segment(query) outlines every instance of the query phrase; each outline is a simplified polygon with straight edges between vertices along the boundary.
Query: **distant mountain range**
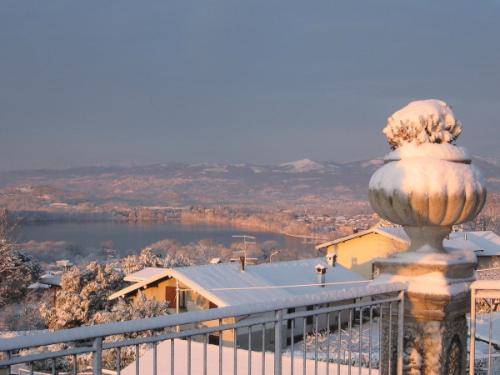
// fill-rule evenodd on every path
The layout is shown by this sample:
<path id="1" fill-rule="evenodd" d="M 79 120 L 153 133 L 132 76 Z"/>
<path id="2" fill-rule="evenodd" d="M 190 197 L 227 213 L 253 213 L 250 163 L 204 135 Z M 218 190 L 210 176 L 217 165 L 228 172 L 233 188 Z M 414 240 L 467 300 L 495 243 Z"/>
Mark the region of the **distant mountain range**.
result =
<path id="1" fill-rule="evenodd" d="M 56 170 L 49 169 L 0 172 L 0 204 L 5 204 L 5 200 L 22 202 L 29 197 L 38 197 L 39 204 L 52 204 L 60 202 L 75 204 L 83 202 L 92 202 L 98 204 L 135 204 L 148 205 L 171 204 L 183 205 L 190 204 L 234 204 L 319 203 L 334 199 L 366 200 L 369 177 L 383 164 L 382 158 L 344 163 L 324 162 L 303 159 L 276 165 L 205 163 L 191 164 L 171 162 L 139 166 L 82 167 Z M 500 164 L 498 159 L 473 156 L 473 163 L 483 171 L 489 191 L 500 191 Z"/>

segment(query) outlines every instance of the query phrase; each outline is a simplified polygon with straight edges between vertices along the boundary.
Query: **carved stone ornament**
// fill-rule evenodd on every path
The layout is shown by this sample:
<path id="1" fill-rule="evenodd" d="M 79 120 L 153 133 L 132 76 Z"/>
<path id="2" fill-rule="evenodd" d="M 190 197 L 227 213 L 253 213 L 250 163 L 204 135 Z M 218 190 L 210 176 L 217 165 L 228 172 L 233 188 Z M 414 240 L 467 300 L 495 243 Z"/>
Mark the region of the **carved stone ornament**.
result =
<path id="1" fill-rule="evenodd" d="M 462 130 L 461 124 L 456 120 L 450 107 L 443 101 L 433 99 L 413 102 L 395 113 L 389 119 L 384 131 L 393 150 L 384 159 L 384 165 L 373 174 L 369 186 L 369 199 L 372 207 L 382 218 L 403 226 L 411 241 L 409 250 L 420 252 L 445 252 L 442 243 L 454 225 L 474 219 L 483 207 L 486 199 L 486 191 L 480 171 L 473 166 L 466 150 L 453 144 Z"/>

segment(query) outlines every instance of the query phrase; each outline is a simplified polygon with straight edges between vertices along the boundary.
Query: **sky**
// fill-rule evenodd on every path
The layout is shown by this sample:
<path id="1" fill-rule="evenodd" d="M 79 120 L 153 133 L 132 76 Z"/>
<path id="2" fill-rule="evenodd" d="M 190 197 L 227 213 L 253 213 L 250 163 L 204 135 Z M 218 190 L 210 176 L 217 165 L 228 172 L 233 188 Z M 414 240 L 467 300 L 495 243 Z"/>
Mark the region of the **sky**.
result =
<path id="1" fill-rule="evenodd" d="M 306 158 L 322 161 L 347 161 L 367 159 L 384 154 L 390 150 L 381 131 L 389 115 L 413 99 L 438 98 L 449 103 L 465 127 L 459 142 L 475 154 L 500 157 L 500 1 L 401 1 L 205 0 L 36 1 L 2 0 L 0 13 L 0 170 L 43 168 L 63 168 L 82 165 L 139 164 L 174 161 L 183 162 L 247 162 L 267 164 Z"/>

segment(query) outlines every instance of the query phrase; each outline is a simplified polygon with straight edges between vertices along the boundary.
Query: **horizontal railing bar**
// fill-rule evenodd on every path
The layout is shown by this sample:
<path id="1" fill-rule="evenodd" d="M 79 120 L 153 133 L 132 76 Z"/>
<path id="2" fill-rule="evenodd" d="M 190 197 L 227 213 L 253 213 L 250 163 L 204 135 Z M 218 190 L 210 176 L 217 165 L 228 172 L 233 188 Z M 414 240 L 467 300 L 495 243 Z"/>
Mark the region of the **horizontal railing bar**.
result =
<path id="1" fill-rule="evenodd" d="M 273 316 L 268 318 L 251 319 L 234 323 L 230 323 L 222 325 L 218 325 L 209 327 L 203 327 L 179 332 L 175 332 L 159 335 L 152 336 L 121 341 L 112 342 L 103 344 L 103 350 L 139 344 L 145 344 L 173 339 L 179 339 L 197 336 L 202 336 L 206 334 L 235 329 L 246 328 L 250 326 L 262 324 L 273 323 L 276 321 Z"/>
<path id="2" fill-rule="evenodd" d="M 492 358 L 500 358 L 500 353 L 492 353 L 491 355 L 487 354 L 479 354 L 475 356 L 475 359 L 487 359 L 491 357 Z"/>
<path id="3" fill-rule="evenodd" d="M 399 296 L 394 298 L 373 301 L 369 301 L 361 303 L 357 303 L 345 305 L 337 306 L 326 307 L 315 310 L 303 311 L 287 314 L 284 315 L 283 318 L 285 320 L 300 318 L 319 315 L 324 314 L 331 312 L 335 312 L 340 311 L 356 308 L 371 306 L 377 306 L 381 304 L 392 302 L 398 302 L 402 300 Z"/>
<path id="4" fill-rule="evenodd" d="M 274 301 L 271 309 L 268 302 L 255 303 L 204 310 L 137 320 L 103 324 L 69 329 L 48 333 L 44 333 L 27 336 L 20 336 L 7 339 L 0 339 L 0 351 L 6 351 L 54 344 L 58 343 L 78 341 L 121 334 L 161 329 L 181 325 L 191 324 L 206 321 L 263 313 L 283 309 L 337 302 L 406 290 L 408 284 L 402 283 L 386 283 L 373 286 L 355 287 L 348 290 L 328 291 L 312 296 L 300 296 Z"/>
<path id="5" fill-rule="evenodd" d="M 500 298 L 500 289 L 496 290 L 484 289 L 476 289 L 475 299 L 478 300 L 486 298 L 491 299 L 496 299 Z M 498 282 L 499 282 L 500 285 L 500 279 Z"/>
<path id="6" fill-rule="evenodd" d="M 18 364 L 30 362 L 34 362 L 43 360 L 56 358 L 63 357 L 80 354 L 84 354 L 93 352 L 93 347 L 79 347 L 54 352 L 48 351 L 40 353 L 26 355 L 24 356 L 14 356 L 9 359 L 3 360 L 0 361 L 0 367 L 5 366 Z"/>
<path id="7" fill-rule="evenodd" d="M 165 334 L 146 337 L 108 343 L 103 343 L 103 349 L 109 349 L 140 344 L 146 344 L 173 339 L 177 339 L 202 335 L 221 331 L 225 331 L 235 329 L 246 328 L 250 326 L 275 323 L 277 320 L 273 317 L 264 318 L 246 319 L 238 322 L 208 327 L 200 327 L 195 329 L 169 333 Z M 394 298 L 374 301 L 369 301 L 346 305 L 321 308 L 316 310 L 306 311 L 289 314 L 285 314 L 283 319 L 286 320 L 314 315 L 319 315 L 336 311 L 377 305 L 392 302 L 397 302 L 401 300 L 398 296 Z"/>

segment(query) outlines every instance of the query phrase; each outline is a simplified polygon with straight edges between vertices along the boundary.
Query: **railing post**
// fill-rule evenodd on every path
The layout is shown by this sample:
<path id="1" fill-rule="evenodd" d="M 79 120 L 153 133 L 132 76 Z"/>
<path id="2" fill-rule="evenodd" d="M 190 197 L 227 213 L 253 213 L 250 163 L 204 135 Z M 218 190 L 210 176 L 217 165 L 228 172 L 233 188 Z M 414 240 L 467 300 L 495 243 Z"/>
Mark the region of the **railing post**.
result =
<path id="1" fill-rule="evenodd" d="M 400 299 L 398 313 L 398 327 L 397 350 L 397 375 L 403 375 L 403 360 L 404 352 L 403 354 L 404 346 L 404 298 L 405 292 L 404 290 L 400 292 L 399 297 Z"/>
<path id="2" fill-rule="evenodd" d="M 9 365 L 5 367 L 0 367 L 0 375 L 10 375 L 11 373 L 11 366 Z M 6 351 L 5 354 L 7 359 L 11 359 L 11 353 L 10 351 Z"/>
<path id="3" fill-rule="evenodd" d="M 281 309 L 275 312 L 276 321 L 275 322 L 275 339 L 274 362 L 274 375 L 282 375 L 282 341 L 283 333 L 282 335 L 283 323 L 283 310 Z"/>
<path id="4" fill-rule="evenodd" d="M 103 341 L 101 337 L 99 337 L 94 339 L 93 348 L 93 375 L 102 375 L 102 341 Z"/>
<path id="5" fill-rule="evenodd" d="M 157 361 L 158 363 L 157 357 L 157 353 L 158 351 L 157 346 L 157 342 L 154 342 L 153 345 L 153 375 L 157 375 Z"/>
<path id="6" fill-rule="evenodd" d="M 469 374 L 475 374 L 475 348 L 476 326 L 476 291 L 473 287 L 471 289 L 470 324 L 470 335 L 469 333 L 470 338 L 469 359 Z"/>

